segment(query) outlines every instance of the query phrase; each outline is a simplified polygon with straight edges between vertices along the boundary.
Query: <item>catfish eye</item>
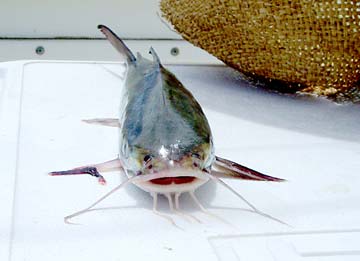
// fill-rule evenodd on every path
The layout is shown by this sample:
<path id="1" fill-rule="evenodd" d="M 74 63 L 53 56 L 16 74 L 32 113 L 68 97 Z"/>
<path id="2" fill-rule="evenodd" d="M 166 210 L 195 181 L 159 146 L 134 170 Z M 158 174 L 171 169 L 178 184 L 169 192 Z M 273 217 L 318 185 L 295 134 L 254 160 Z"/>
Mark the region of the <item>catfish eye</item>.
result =
<path id="1" fill-rule="evenodd" d="M 144 160 L 145 163 L 148 163 L 151 159 L 151 155 L 145 155 L 143 160 Z"/>
<path id="2" fill-rule="evenodd" d="M 201 158 L 200 154 L 196 153 L 194 153 L 193 152 L 192 157 L 199 159 Z"/>

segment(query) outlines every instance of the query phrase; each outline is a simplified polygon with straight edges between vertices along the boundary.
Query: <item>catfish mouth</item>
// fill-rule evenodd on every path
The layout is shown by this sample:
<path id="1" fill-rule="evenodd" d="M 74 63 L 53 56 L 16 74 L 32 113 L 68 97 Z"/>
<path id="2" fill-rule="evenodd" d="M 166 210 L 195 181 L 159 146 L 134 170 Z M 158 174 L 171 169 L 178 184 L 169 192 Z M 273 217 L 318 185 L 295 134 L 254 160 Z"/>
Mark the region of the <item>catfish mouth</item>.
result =
<path id="1" fill-rule="evenodd" d="M 184 184 L 193 182 L 196 178 L 197 177 L 189 176 L 181 176 L 179 177 L 166 177 L 153 179 L 148 182 L 150 182 L 154 184 L 161 185 L 181 184 Z"/>
<path id="2" fill-rule="evenodd" d="M 170 193 L 180 193 L 193 191 L 200 186 L 206 183 L 210 179 L 205 173 L 200 170 L 192 170 L 192 171 L 181 169 L 172 169 L 153 174 L 145 174 L 143 177 L 139 176 L 133 183 L 142 189 L 151 193 L 159 193 L 163 194 Z"/>

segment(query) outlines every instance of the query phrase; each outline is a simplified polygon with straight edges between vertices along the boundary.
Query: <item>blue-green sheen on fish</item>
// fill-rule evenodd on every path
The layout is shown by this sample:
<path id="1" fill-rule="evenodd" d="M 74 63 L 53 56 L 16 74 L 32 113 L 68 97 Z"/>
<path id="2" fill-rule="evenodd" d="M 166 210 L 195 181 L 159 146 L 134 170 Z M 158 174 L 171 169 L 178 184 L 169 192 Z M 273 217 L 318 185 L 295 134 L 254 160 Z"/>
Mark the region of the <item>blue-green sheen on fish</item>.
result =
<path id="1" fill-rule="evenodd" d="M 156 166 L 162 161 L 162 167 L 171 161 L 175 166 L 177 162 L 192 161 L 201 161 L 197 168 L 204 169 L 209 169 L 215 159 L 213 149 L 211 130 L 207 120 L 199 104 L 192 95 L 181 83 L 177 78 L 160 64 L 154 51 L 152 49 L 153 61 L 146 59 L 139 54 L 135 62 L 129 63 L 127 75 L 121 102 L 120 117 L 120 158 L 124 167 L 130 175 L 139 174 L 148 174 L 143 166 L 145 156 L 151 157 L 153 172 L 157 171 Z"/>

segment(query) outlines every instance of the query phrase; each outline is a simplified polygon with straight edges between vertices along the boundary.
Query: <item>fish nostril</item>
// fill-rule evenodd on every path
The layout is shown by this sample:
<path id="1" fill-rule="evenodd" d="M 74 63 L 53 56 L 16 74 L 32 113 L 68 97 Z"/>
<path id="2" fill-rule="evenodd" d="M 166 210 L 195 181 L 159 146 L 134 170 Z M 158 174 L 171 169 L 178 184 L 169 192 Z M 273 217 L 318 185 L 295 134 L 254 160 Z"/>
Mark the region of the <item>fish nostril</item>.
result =
<path id="1" fill-rule="evenodd" d="M 151 169 L 152 169 L 153 165 L 150 165 L 146 168 Z"/>
<path id="2" fill-rule="evenodd" d="M 198 167 L 198 165 L 195 161 L 193 164 L 194 167 Z"/>

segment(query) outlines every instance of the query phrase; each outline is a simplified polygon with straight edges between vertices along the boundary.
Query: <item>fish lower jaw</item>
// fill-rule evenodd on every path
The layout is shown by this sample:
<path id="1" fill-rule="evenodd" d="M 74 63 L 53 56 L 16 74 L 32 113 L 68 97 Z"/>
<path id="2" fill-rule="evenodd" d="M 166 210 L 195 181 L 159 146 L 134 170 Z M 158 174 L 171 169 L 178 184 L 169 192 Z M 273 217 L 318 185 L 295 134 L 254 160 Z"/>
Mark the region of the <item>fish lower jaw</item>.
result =
<path id="1" fill-rule="evenodd" d="M 181 176 L 177 177 L 165 177 L 153 179 L 145 181 L 136 182 L 134 184 L 143 190 L 152 193 L 157 193 L 164 194 L 175 193 L 173 194 L 187 192 L 196 190 L 197 188 L 206 183 L 210 179 L 207 177 L 200 177 L 202 178 L 191 176 Z"/>

